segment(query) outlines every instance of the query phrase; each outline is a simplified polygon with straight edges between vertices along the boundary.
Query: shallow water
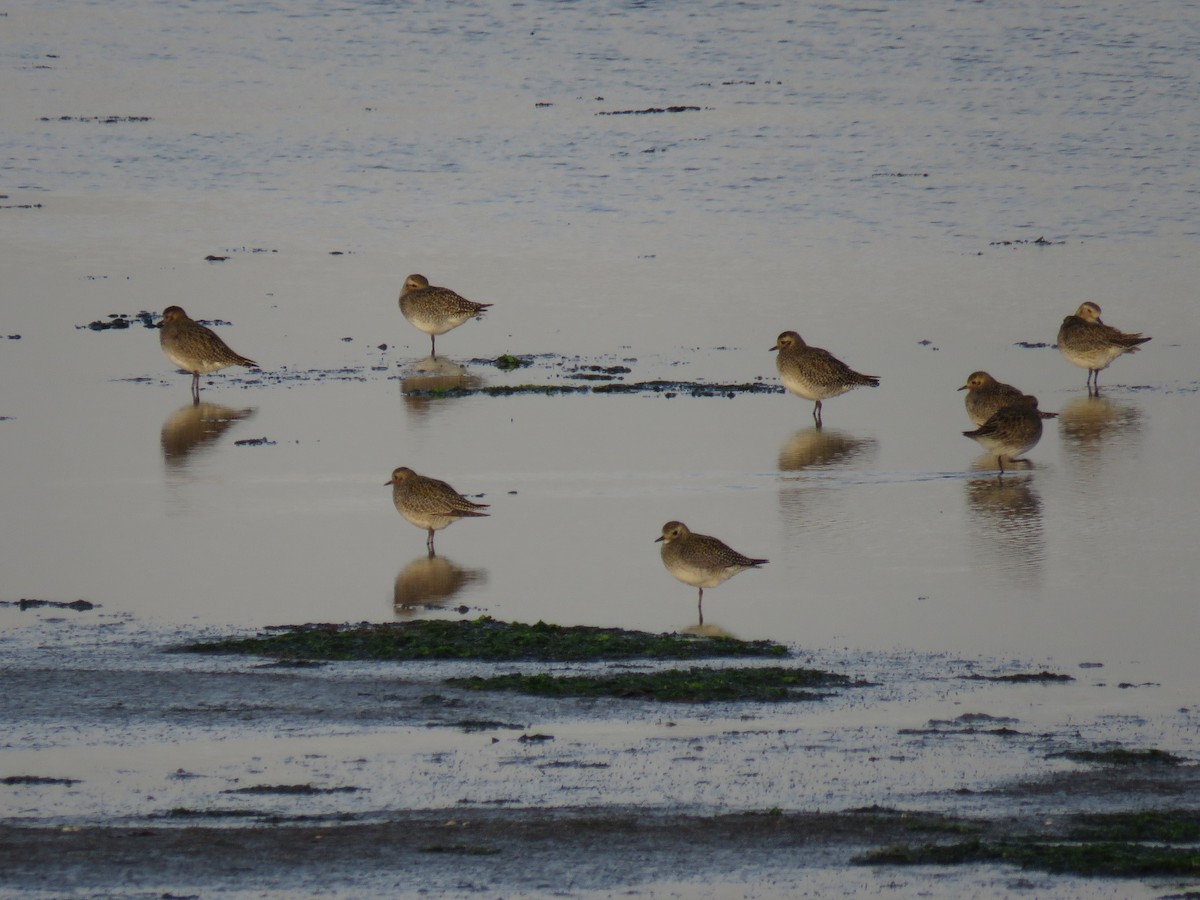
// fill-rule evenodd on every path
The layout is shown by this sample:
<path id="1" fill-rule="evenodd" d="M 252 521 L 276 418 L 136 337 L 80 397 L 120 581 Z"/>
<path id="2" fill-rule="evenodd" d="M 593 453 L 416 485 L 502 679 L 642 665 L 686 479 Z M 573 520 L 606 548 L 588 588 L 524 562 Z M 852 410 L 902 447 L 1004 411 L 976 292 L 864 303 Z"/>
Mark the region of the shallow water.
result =
<path id="1" fill-rule="evenodd" d="M 1190 3 L 1100 4 L 1062 9 L 930 3 L 888 6 L 459 4 L 435 11 L 367 3 L 214 7 L 16 2 L 3 17 L 6 87 L 0 122 L 2 270 L 0 598 L 86 599 L 112 611 L 184 626 L 406 618 L 415 597 L 504 618 L 670 630 L 695 624 L 694 593 L 665 574 L 652 539 L 673 518 L 772 563 L 707 593 L 706 620 L 748 639 L 769 636 L 812 648 L 896 649 L 1026 659 L 1063 670 L 1100 662 L 1113 681 L 1153 682 L 1166 709 L 1200 684 L 1194 549 L 1200 492 L 1188 465 L 1198 434 L 1195 340 L 1198 7 Z M 440 340 L 440 350 L 486 384 L 569 383 L 570 363 L 628 366 L 624 380 L 775 381 L 770 345 L 789 327 L 884 382 L 829 402 L 819 435 L 802 400 L 780 394 L 417 398 L 404 390 L 427 345 L 395 309 L 399 284 L 413 270 L 495 308 Z M 231 420 L 207 436 L 151 330 L 90 332 L 79 325 L 174 304 L 222 325 L 220 334 L 266 369 L 213 376 L 202 414 Z M 1052 419 L 1026 470 L 998 479 L 969 439 L 958 386 L 979 367 L 1038 395 Z M 396 515 L 383 482 L 402 463 L 485 497 L 493 517 L 459 523 L 436 537 L 445 568 L 430 573 L 422 535 Z M 1109 322 L 1155 339 L 1101 374 L 1102 397 L 1088 400 L 1083 377 L 1051 348 L 1059 321 L 1085 298 L 1099 302 Z M 535 366 L 507 375 L 478 361 L 507 353 L 535 355 Z M 2 627 L 16 630 L 30 614 L 0 608 Z M 670 105 L 700 109 L 642 115 L 605 115 Z"/>
<path id="2" fill-rule="evenodd" d="M 997 785 L 1084 768 L 1047 754 L 1078 745 L 1152 747 L 1196 759 L 1197 487 L 1190 456 L 1198 435 L 1196 345 L 1200 11 L 1196 3 L 989 4 L 459 3 L 431 8 L 376 3 L 114 4 L 16 0 L 0 16 L 4 101 L 0 106 L 0 599 L 90 600 L 96 611 L 0 607 L 9 724 L 0 772 L 78 779 L 81 784 L 6 788 L 5 821 L 158 821 L 171 808 L 228 809 L 230 786 L 297 781 L 362 791 L 277 804 L 279 812 L 372 815 L 467 802 L 550 807 L 623 803 L 698 811 L 839 809 L 876 804 L 991 816 L 1170 801 L 1170 797 L 995 794 Z M 544 748 L 508 732 L 429 731 L 435 713 L 397 714 L 395 694 L 435 691 L 446 667 L 332 667 L 291 678 L 258 677 L 254 661 L 182 659 L 157 652 L 184 633 L 285 623 L 465 614 L 674 631 L 695 626 L 695 594 L 663 571 L 653 539 L 675 518 L 771 563 L 706 593 L 705 621 L 740 636 L 794 643 L 803 662 L 871 678 L 875 688 L 792 710 L 655 709 L 503 699 L 515 722 L 556 735 Z M 770 345 L 789 328 L 884 382 L 826 403 L 824 430 L 813 430 L 807 403 L 781 393 L 425 397 L 414 389 L 447 384 L 419 370 L 428 342 L 399 317 L 395 296 L 410 271 L 496 306 L 438 341 L 471 385 L 583 385 L 578 367 L 628 367 L 621 381 L 776 382 Z M 939 896 L 1158 895 L 1148 885 L 1017 875 L 1006 869 L 900 871 L 729 872 L 729 892 L 752 885 L 756 896 L 908 890 Z M 1052 419 L 1028 469 L 998 478 L 970 440 L 958 385 L 980 367 L 1037 395 Z M 148 329 L 87 331 L 88 322 L 178 303 L 265 367 L 209 378 L 197 410 Z M 424 536 L 397 516 L 384 483 L 397 464 L 438 476 L 492 504 L 492 515 L 438 533 L 436 560 L 425 557 Z M 1099 399 L 1052 347 L 1059 321 L 1088 298 L 1115 324 L 1155 339 L 1102 374 Z M 1075 675 L 1071 685 L 979 685 L 956 674 L 1046 669 Z M 955 734 L 963 714 L 1012 721 L 1017 737 Z M 644 888 L 681 895 L 723 891 L 672 870 Z M 506 374 L 484 362 L 506 352 L 532 357 L 533 366 Z M 339 680 L 362 689 L 339 701 Z"/>

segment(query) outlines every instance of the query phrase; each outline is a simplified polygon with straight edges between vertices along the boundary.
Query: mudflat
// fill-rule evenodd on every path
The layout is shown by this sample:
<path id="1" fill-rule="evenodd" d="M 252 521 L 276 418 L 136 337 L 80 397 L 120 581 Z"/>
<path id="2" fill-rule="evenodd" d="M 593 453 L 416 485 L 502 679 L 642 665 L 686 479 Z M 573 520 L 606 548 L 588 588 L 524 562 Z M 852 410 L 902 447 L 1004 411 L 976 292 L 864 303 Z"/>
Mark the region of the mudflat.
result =
<path id="1" fill-rule="evenodd" d="M 795 896 L 798 891 L 869 890 L 932 895 L 1155 896 L 1200 885 L 1195 843 L 1200 836 L 1200 768 L 1190 759 L 1144 743 L 1148 724 L 1169 743 L 1170 728 L 1191 728 L 1190 710 L 1138 723 L 1110 716 L 1098 727 L 1045 720 L 1031 701 L 1057 693 L 1054 716 L 1069 693 L 1085 704 L 1108 688 L 1082 671 L 1069 675 L 933 657 L 771 654 L 765 661 L 718 657 L 698 664 L 717 670 L 804 665 L 846 677 L 794 702 L 663 702 L 615 695 L 557 698 L 463 686 L 500 673 L 539 673 L 551 678 L 658 672 L 680 665 L 674 660 L 539 662 L 306 660 L 177 651 L 195 634 L 98 627 L 51 616 L 9 647 L 18 665 L 7 671 L 0 712 L 15 730 L 1 757 L 0 885 L 9 895 L 137 896 L 286 895 L 359 896 L 513 894 L 524 896 Z M 1029 719 L 996 712 L 1027 704 Z M 926 717 L 936 708 L 960 710 L 952 718 Z"/>

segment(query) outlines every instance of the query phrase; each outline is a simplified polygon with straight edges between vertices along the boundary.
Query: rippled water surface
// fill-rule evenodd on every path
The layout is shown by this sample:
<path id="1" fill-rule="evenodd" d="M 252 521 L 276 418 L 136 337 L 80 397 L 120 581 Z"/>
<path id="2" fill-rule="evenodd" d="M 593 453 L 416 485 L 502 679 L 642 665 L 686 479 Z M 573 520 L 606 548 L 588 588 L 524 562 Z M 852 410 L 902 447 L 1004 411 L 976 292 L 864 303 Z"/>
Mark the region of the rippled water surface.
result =
<path id="1" fill-rule="evenodd" d="M 706 620 L 745 638 L 774 637 L 805 646 L 988 654 L 1065 668 L 1102 662 L 1115 680 L 1161 683 L 1171 702 L 1200 683 L 1197 658 L 1197 338 L 1200 7 L 1193 3 L 992 4 L 462 3 L 89 4 L 18 0 L 0 18 L 4 103 L 0 107 L 0 376 L 0 600 L 86 598 L 105 610 L 185 625 L 384 620 L 464 607 L 501 618 L 670 630 L 695 624 L 695 593 L 663 571 L 653 539 L 671 518 L 772 562 L 706 594 Z M 582 385 L 580 366 L 620 367 L 619 381 L 776 382 L 770 345 L 788 328 L 884 381 L 826 403 L 824 430 L 813 429 L 809 403 L 778 393 L 669 397 L 662 393 L 431 397 L 414 394 L 427 339 L 399 317 L 395 296 L 409 271 L 495 307 L 438 342 L 474 385 Z M 971 440 L 958 388 L 975 368 L 1020 385 L 1057 413 L 1024 469 L 999 478 Z M 196 409 L 149 329 L 88 331 L 87 323 L 177 303 L 265 368 L 212 376 Z M 385 480 L 403 464 L 491 502 L 493 514 L 438 533 L 438 560 L 426 559 L 423 535 L 395 514 Z M 1101 304 L 1107 321 L 1155 340 L 1102 373 L 1098 398 L 1052 347 L 1059 322 L 1086 298 Z M 506 352 L 533 358 L 533 366 L 507 374 L 485 362 Z M 23 614 L 9 607 L 0 621 L 16 630 Z"/>

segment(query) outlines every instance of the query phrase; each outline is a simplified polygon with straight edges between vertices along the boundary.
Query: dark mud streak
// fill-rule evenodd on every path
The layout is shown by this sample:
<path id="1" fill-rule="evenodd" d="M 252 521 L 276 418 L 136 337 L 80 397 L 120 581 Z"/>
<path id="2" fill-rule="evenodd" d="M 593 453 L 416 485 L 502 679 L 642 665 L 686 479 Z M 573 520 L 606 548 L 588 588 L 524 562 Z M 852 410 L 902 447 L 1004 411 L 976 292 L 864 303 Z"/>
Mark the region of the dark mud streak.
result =
<path id="1" fill-rule="evenodd" d="M 220 793 L 227 794 L 260 795 L 312 796 L 326 794 L 354 793 L 364 790 L 363 788 L 348 786 L 328 788 L 319 788 L 309 784 L 295 784 L 293 785 L 258 785 L 224 790 Z"/>
<path id="2" fill-rule="evenodd" d="M 1098 750 L 1070 750 L 1059 753 L 1051 754 L 1051 758 L 1057 757 L 1069 759 L 1077 762 L 1127 766 L 1175 766 L 1183 764 L 1185 760 L 1178 756 L 1155 748 L 1136 750 L 1117 747 Z"/>
<path id="3" fill-rule="evenodd" d="M 1004 863 L 1053 873 L 1097 877 L 1128 878 L 1200 875 L 1200 854 L 1194 849 L 1111 842 L 1066 844 L 1030 838 L 1021 841 L 995 843 L 978 840 L 949 844 L 900 845 L 873 852 L 853 860 L 863 865 L 951 865 Z"/>
<path id="4" fill-rule="evenodd" d="M 700 111 L 702 108 L 698 106 L 687 106 L 678 105 L 667 107 L 652 107 L 635 110 L 631 109 L 611 111 L 602 111 L 595 114 L 599 116 L 651 115 L 666 113 L 676 113 L 692 111 Z"/>
<path id="5" fill-rule="evenodd" d="M 1040 237 L 1032 240 L 1026 239 L 1002 240 L 989 242 L 989 246 L 1016 247 L 1032 246 L 1039 247 L 1062 246 L 1066 244 L 1065 240 L 1051 241 L 1040 235 Z"/>
<path id="6" fill-rule="evenodd" d="M 1067 683 L 1075 680 L 1072 676 L 1044 671 L 1039 673 L 1016 673 L 1003 675 L 989 676 L 974 674 L 959 676 L 965 680 L 1016 683 Z"/>
<path id="7" fill-rule="evenodd" d="M 444 810 L 390 813 L 386 822 L 315 821 L 310 817 L 276 818 L 265 825 L 59 828 L 0 825 L 0 852 L 7 858 L 2 884 L 23 889 L 69 880 L 75 889 L 127 885 L 132 871 L 141 886 L 203 884 L 212 891 L 235 885 L 241 890 L 268 885 L 275 890 L 319 883 L 356 883 L 355 879 L 392 876 L 399 871 L 429 890 L 461 888 L 464 879 L 486 883 L 491 892 L 539 889 L 548 884 L 569 885 L 575 890 L 626 888 L 667 878 L 718 878 L 748 867 L 771 877 L 793 876 L 806 866 L 1008 863 L 1028 868 L 1093 876 L 1141 877 L 1168 874 L 1195 876 L 1198 864 L 1196 850 L 1111 841 L 1088 842 L 1078 829 L 1097 825 L 1092 817 L 1070 817 L 1048 828 L 1039 818 L 962 819 L 932 813 L 873 808 L 831 813 L 787 813 L 782 811 L 714 816 L 677 816 L 638 809 L 562 810 L 476 808 L 449 814 Z M 1129 833 L 1160 840 L 1174 813 L 1150 814 L 1153 831 L 1137 825 Z M 1185 828 L 1197 826 L 1195 813 L 1178 814 Z M 937 838 L 969 836 L 972 840 L 938 843 Z M 245 818 L 244 812 L 231 811 L 230 818 Z"/>
<path id="8" fill-rule="evenodd" d="M 848 862 L 848 856 L 927 831 L 938 834 L 954 828 L 956 820 L 941 815 L 874 810 L 853 813 L 741 814 L 708 817 L 663 815 L 639 809 L 522 810 L 477 808 L 464 811 L 396 812 L 385 822 L 312 822 L 311 818 L 277 819 L 267 827 L 251 825 L 217 826 L 36 828 L 0 824 L 0 852 L 9 860 L 0 883 L 12 886 L 58 883 L 69 878 L 73 887 L 127 884 L 131 872 L 136 872 L 139 885 L 204 884 L 209 891 L 235 884 L 242 890 L 269 883 L 273 890 L 316 883 L 343 883 L 372 873 L 382 876 L 402 871 L 427 889 L 461 886 L 463 879 L 484 879 L 492 892 L 557 884 L 579 889 L 610 887 L 708 872 L 714 877 L 747 866 L 790 869 L 825 861 Z M 987 823 L 976 826 L 991 838 L 1004 832 Z M 231 817 L 246 819 L 246 811 L 231 811 Z M 466 868 L 463 856 L 479 857 Z"/>
<path id="9" fill-rule="evenodd" d="M 406 396 L 417 397 L 456 397 L 479 396 L 502 397 L 529 394 L 555 395 L 562 394 L 651 394 L 672 397 L 683 395 L 695 397 L 722 397 L 729 398 L 744 394 L 779 394 L 785 391 L 780 385 L 763 382 L 752 382 L 736 384 L 711 384 L 699 382 L 655 380 L 635 383 L 610 382 L 592 385 L 541 385 L 535 384 L 486 386 L 475 388 L 456 388 L 448 390 L 418 390 L 406 392 Z M 573 374 L 572 378 L 583 379 L 591 376 Z"/>
<path id="10" fill-rule="evenodd" d="M 29 599 L 23 598 L 17 601 L 0 601 L 0 607 L 11 607 L 15 606 L 22 610 L 43 608 L 68 609 L 81 612 L 95 609 L 97 605 L 82 599 L 68 602 L 39 599 Z"/>
<path id="11" fill-rule="evenodd" d="M 39 120 L 45 122 L 65 122 L 111 124 L 140 123 L 145 123 L 153 120 L 151 116 L 133 115 L 81 116 L 67 115 L 61 115 L 56 117 L 42 116 Z"/>
<path id="12" fill-rule="evenodd" d="M 731 701 L 750 702 L 796 702 L 820 700 L 832 695 L 806 690 L 815 687 L 845 687 L 852 684 L 847 676 L 809 669 L 778 667 L 735 668 L 672 670 L 580 676 L 556 676 L 549 674 L 507 674 L 489 677 L 451 678 L 450 685 L 476 691 L 514 691 L 547 697 L 607 697 L 665 702 L 694 703 Z"/>
<path id="13" fill-rule="evenodd" d="M 30 786 L 63 785 L 69 786 L 80 783 L 79 779 L 24 775 L 18 776 L 8 776 L 0 779 L 0 784 L 11 786 Z"/>

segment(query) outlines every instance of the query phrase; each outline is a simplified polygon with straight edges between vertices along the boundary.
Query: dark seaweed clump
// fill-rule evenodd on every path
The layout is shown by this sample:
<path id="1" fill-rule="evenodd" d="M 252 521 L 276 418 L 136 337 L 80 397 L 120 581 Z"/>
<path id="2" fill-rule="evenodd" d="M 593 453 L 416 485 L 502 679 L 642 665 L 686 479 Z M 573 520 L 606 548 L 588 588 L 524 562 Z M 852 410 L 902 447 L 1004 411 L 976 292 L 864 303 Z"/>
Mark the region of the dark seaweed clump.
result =
<path id="1" fill-rule="evenodd" d="M 68 602 L 26 598 L 15 601 L 0 601 L 0 607 L 18 606 L 22 611 L 39 608 L 70 609 L 77 611 L 87 611 L 95 608 L 95 604 L 85 600 L 80 599 Z"/>
<path id="2" fill-rule="evenodd" d="M 315 624 L 282 627 L 277 633 L 189 644 L 179 650 L 197 653 L 253 654 L 286 659 L 351 660 L 395 660 L 572 661 L 638 659 L 692 659 L 722 657 L 778 657 L 787 655 L 786 647 L 771 641 L 744 641 L 733 638 L 651 633 L 584 626 L 567 627 L 543 623 L 529 624 L 500 622 L 487 616 L 472 620 L 421 620 L 409 622 L 353 625 Z"/>
<path id="3" fill-rule="evenodd" d="M 57 121 L 62 122 L 94 123 L 107 124 L 142 123 L 153 121 L 150 116 L 136 115 L 77 116 L 73 115 L 61 115 L 56 117 L 48 116 L 42 116 L 39 120 L 45 122 Z"/>
<path id="4" fill-rule="evenodd" d="M 80 779 L 19 775 L 0 778 L 0 784 L 8 786 L 45 785 L 72 785 L 80 783 Z"/>
<path id="5" fill-rule="evenodd" d="M 986 681 L 1008 683 L 1064 683 L 1074 681 L 1074 677 L 1064 674 L 1043 671 L 1036 673 L 1016 673 L 1003 675 L 989 676 L 974 674 L 962 676 L 965 680 Z"/>
<path id="6" fill-rule="evenodd" d="M 1034 246 L 1038 247 L 1061 246 L 1066 244 L 1066 240 L 1047 240 L 1044 236 L 1040 236 L 1036 239 L 1019 239 L 991 241 L 988 246 L 1000 246 L 1011 247 Z"/>
<path id="7" fill-rule="evenodd" d="M 518 395 L 605 394 L 653 394 L 671 398 L 679 396 L 732 398 L 744 394 L 776 394 L 785 392 L 781 385 L 758 381 L 733 384 L 712 384 L 696 382 L 657 380 L 631 383 L 605 380 L 616 371 L 610 368 L 602 373 L 599 384 L 552 384 L 487 385 L 474 388 L 432 388 L 407 391 L 405 395 L 413 397 L 456 397 L 477 396 L 505 397 Z M 594 380 L 595 373 L 575 374 L 571 378 Z"/>
<path id="8" fill-rule="evenodd" d="M 610 116 L 637 115 L 647 115 L 667 113 L 677 113 L 691 111 L 700 111 L 701 107 L 696 106 L 674 105 L 667 107 L 652 107 L 640 109 L 629 109 L 599 112 L 595 115 Z"/>
<path id="9" fill-rule="evenodd" d="M 144 310 L 132 315 L 124 314 L 109 314 L 106 319 L 93 321 L 84 326 L 75 326 L 79 329 L 86 329 L 94 331 L 113 330 L 121 330 L 130 328 L 134 323 L 140 323 L 143 327 L 153 329 L 159 327 L 154 314 Z"/>

